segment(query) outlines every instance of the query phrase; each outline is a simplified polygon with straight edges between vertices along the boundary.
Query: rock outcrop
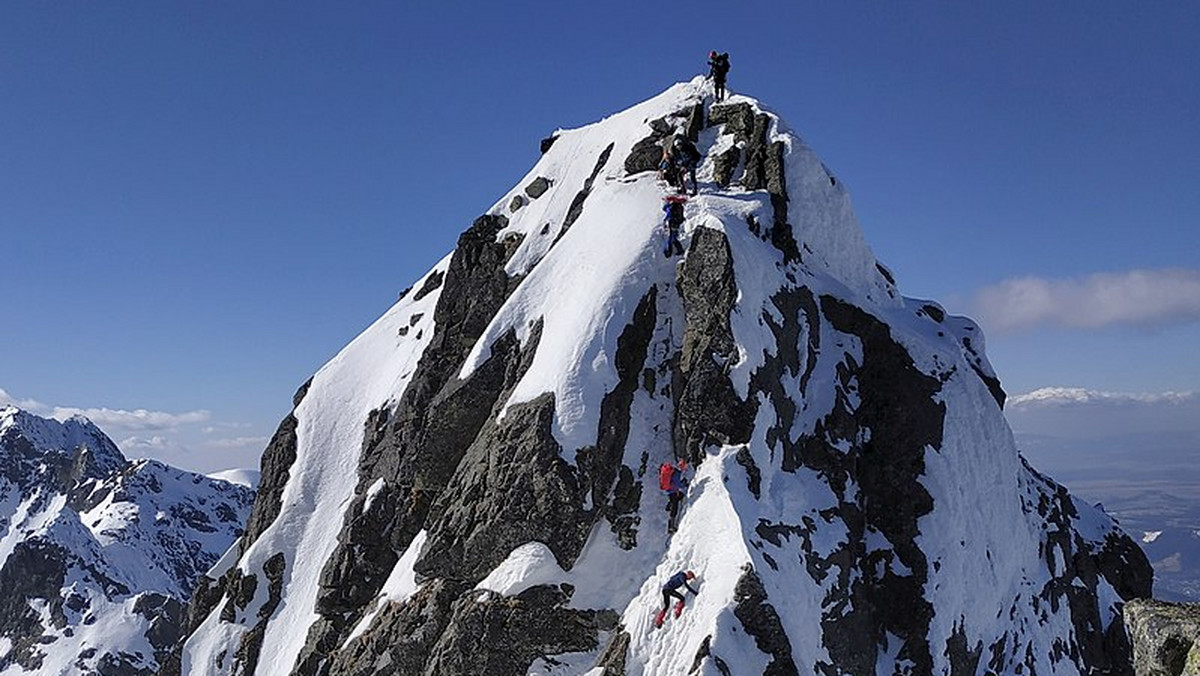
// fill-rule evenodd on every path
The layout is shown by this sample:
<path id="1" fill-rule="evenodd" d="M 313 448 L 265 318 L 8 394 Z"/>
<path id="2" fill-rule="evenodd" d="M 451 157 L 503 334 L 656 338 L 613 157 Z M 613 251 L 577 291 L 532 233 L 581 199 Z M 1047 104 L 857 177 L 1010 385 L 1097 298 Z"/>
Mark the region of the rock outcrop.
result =
<path id="1" fill-rule="evenodd" d="M 1200 604 L 1185 604 L 1148 600 L 1134 600 L 1124 607 L 1124 616 L 1132 644 L 1134 672 L 1137 676 L 1200 676 Z"/>
<path id="2" fill-rule="evenodd" d="M 1005 395 L 984 354 L 980 328 L 928 301 L 904 298 L 862 238 L 843 186 L 777 116 L 745 96 L 717 106 L 699 79 L 586 128 L 556 132 L 534 170 L 464 232 L 456 249 L 318 374 L 271 446 L 269 480 L 241 556 L 198 594 L 180 664 L 188 674 L 413 674 L 566 675 L 936 673 L 1131 673 L 1120 610 L 1125 600 L 1150 594 L 1151 569 L 1139 549 L 1104 512 L 1081 503 L 1020 459 L 1000 410 Z M 662 193 L 654 174 L 666 139 L 677 133 L 695 139 L 705 158 L 697 171 L 702 193 L 687 203 L 683 259 L 663 259 L 658 228 Z M 657 479 L 659 463 L 689 460 L 691 483 L 678 531 L 669 536 Z M 655 631 L 662 582 L 684 567 L 696 571 L 700 594 Z"/>

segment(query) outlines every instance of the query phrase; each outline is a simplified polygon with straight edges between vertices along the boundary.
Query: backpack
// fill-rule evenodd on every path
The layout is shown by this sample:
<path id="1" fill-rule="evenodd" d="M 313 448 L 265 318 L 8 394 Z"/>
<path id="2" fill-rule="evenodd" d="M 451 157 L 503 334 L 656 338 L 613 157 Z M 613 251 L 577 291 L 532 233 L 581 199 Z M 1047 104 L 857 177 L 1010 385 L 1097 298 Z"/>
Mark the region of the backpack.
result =
<path id="1" fill-rule="evenodd" d="M 677 227 L 685 221 L 684 208 L 682 202 L 676 201 L 670 201 L 664 208 L 666 215 L 665 221 L 668 225 Z"/>
<path id="2" fill-rule="evenodd" d="M 675 470 L 674 466 L 669 463 L 663 463 L 660 465 L 659 484 L 661 490 L 667 491 L 671 490 L 673 477 Z"/>
<path id="3" fill-rule="evenodd" d="M 677 151 L 681 156 L 682 161 L 685 166 L 692 167 L 696 166 L 699 162 L 701 158 L 701 154 L 693 143 L 680 141 L 676 146 Z"/>

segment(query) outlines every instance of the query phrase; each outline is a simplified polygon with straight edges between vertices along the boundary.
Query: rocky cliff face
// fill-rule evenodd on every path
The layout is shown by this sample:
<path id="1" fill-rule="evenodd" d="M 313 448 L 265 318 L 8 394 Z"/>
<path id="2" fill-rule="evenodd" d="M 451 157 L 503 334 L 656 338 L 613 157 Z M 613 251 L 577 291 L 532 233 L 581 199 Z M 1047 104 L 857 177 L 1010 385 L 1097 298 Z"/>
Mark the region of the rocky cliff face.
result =
<path id="1" fill-rule="evenodd" d="M 1005 394 L 987 360 L 979 327 L 926 301 L 905 298 L 863 240 L 843 186 L 779 118 L 753 99 L 736 96 L 716 107 L 699 79 L 590 126 L 554 135 L 533 170 L 461 235 L 456 249 L 305 386 L 264 457 L 262 490 L 238 562 L 215 572 L 191 610 L 194 631 L 180 654 L 187 674 L 602 674 L 1129 673 L 1129 653 L 1120 613 L 1123 600 L 1150 594 L 1151 569 L 1141 551 L 1109 518 L 1022 462 L 1001 413 Z M 676 132 L 698 140 L 701 193 L 687 204 L 683 259 L 663 258 L 659 225 L 662 188 L 652 170 L 662 142 Z M 668 537 L 656 468 L 680 457 L 696 466 L 679 529 Z M 681 616 L 654 630 L 662 582 L 685 567 L 697 572 L 700 591 Z"/>
<path id="2" fill-rule="evenodd" d="M 60 424 L 10 407 L 0 409 L 0 671 L 6 674 L 140 676 L 156 673 L 180 638 L 184 611 L 196 581 L 238 537 L 254 496 L 250 489 L 175 469 L 150 460 L 129 462 L 101 431 L 85 419 L 75 418 Z"/>
<path id="3" fill-rule="evenodd" d="M 1149 600 L 1134 600 L 1124 607 L 1124 616 L 1132 643 L 1134 660 L 1134 671 L 1137 676 L 1200 676 L 1200 604 L 1173 603 Z"/>

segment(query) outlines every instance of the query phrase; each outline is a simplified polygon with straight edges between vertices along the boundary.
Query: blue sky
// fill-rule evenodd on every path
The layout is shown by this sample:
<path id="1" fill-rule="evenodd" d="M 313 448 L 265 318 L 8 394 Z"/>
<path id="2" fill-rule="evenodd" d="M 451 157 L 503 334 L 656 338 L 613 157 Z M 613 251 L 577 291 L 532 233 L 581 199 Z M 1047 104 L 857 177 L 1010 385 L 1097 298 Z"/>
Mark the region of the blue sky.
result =
<path id="1" fill-rule="evenodd" d="M 849 187 L 867 239 L 908 295 L 933 298 L 984 323 L 990 356 L 1010 394 L 1056 385 L 1135 394 L 1200 390 L 1200 189 L 1200 3 L 1116 3 L 803 2 L 731 4 L 714 2 L 316 3 L 5 3 L 0 6 L 0 219 L 5 297 L 0 313 L 0 398 L 43 411 L 77 409 L 89 412 L 133 455 L 151 454 L 191 468 L 252 464 L 297 387 L 452 246 L 459 232 L 525 173 L 537 157 L 537 142 L 556 128 L 584 125 L 702 72 L 709 48 L 731 52 L 730 89 L 757 97 L 781 114 Z"/>

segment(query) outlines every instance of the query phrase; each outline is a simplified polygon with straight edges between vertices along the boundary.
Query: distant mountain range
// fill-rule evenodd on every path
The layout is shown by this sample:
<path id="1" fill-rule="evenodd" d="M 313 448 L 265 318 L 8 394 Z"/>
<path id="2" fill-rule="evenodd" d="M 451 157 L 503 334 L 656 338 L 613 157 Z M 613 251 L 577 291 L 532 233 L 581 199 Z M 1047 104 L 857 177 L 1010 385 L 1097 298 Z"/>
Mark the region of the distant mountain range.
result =
<path id="1" fill-rule="evenodd" d="M 187 604 L 199 578 L 228 550 L 243 529 L 254 496 L 250 487 L 175 469 L 153 460 L 129 461 L 105 434 L 82 416 L 62 421 L 43 418 L 10 406 L 0 408 L 0 674 L 145 676 L 156 673 L 179 637 Z"/>

